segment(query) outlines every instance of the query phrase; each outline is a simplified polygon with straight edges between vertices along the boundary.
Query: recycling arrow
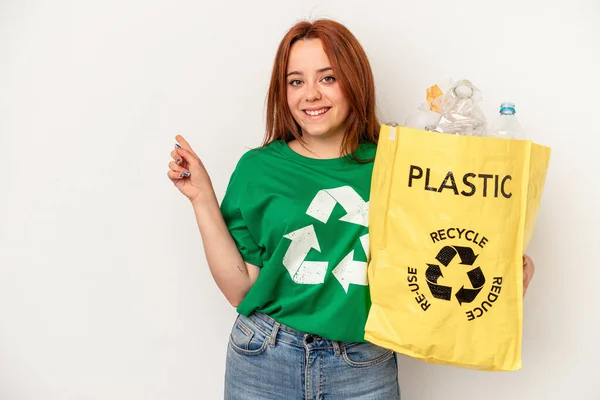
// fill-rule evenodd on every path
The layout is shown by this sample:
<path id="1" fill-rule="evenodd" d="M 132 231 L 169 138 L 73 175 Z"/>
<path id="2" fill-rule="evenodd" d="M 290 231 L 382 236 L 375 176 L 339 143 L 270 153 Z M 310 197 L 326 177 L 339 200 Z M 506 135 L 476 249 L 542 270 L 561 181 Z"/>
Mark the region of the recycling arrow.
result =
<path id="1" fill-rule="evenodd" d="M 314 284 L 323 283 L 329 262 L 313 261 L 305 261 L 306 256 L 312 248 L 320 252 L 320 248 L 313 224 L 295 231 L 283 236 L 291 241 L 283 259 L 283 264 L 288 271 L 294 282 L 301 284 Z"/>
<path id="2" fill-rule="evenodd" d="M 368 226 L 369 202 L 365 202 L 357 192 L 351 186 L 344 186 L 337 188 L 320 190 L 314 198 L 307 210 L 306 214 L 326 224 L 336 204 L 340 204 L 347 213 L 339 219 L 341 221 L 364 226 Z"/>
<path id="3" fill-rule="evenodd" d="M 459 289 L 455 295 L 460 304 L 465 303 L 470 303 L 474 300 L 481 290 L 485 283 L 485 277 L 480 267 L 477 267 L 467 273 L 473 289 L 468 289 L 463 286 Z"/>
<path id="4" fill-rule="evenodd" d="M 438 278 L 443 276 L 442 272 L 439 265 L 431 264 L 427 264 L 428 268 L 426 271 L 426 280 L 433 296 L 437 298 L 450 301 L 451 297 L 452 288 L 450 287 L 439 285 L 437 283 Z"/>
<path id="5" fill-rule="evenodd" d="M 367 256 L 367 262 L 359 261 L 354 261 L 354 250 L 347 254 L 342 260 L 334 269 L 332 273 L 341 285 L 346 293 L 348 292 L 350 284 L 366 286 L 368 285 L 367 271 L 367 266 L 369 258 L 369 235 L 367 233 L 359 238 L 364 251 Z"/>
<path id="6" fill-rule="evenodd" d="M 473 265 L 478 256 L 474 254 L 473 250 L 469 247 L 451 246 L 444 246 L 440 251 L 436 257 L 437 260 L 447 267 L 454 257 L 458 254 L 461 260 L 460 264 L 465 265 Z"/>

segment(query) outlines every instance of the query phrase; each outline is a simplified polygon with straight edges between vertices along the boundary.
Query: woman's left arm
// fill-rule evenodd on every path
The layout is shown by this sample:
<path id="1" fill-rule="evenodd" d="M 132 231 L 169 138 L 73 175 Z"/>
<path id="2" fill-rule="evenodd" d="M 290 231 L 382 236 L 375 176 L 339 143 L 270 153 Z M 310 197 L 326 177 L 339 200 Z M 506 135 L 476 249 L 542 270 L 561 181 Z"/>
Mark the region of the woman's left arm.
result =
<path id="1" fill-rule="evenodd" d="M 525 294 L 532 278 L 534 274 L 535 268 L 535 266 L 533 261 L 528 255 L 524 254 L 523 259 L 523 296 L 525 296 Z"/>

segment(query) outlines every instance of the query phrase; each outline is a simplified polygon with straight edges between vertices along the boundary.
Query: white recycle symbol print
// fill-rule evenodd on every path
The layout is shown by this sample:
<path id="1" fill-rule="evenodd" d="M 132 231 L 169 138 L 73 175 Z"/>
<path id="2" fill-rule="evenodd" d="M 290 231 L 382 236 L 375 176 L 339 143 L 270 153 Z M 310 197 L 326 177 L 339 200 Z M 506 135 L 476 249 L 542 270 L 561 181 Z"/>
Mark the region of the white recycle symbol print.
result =
<path id="1" fill-rule="evenodd" d="M 292 241 L 283 259 L 283 263 L 295 283 L 302 284 L 323 284 L 328 267 L 328 261 L 304 261 L 310 249 L 321 251 L 316 233 L 312 224 L 287 234 L 283 236 Z M 334 208 L 339 203 L 347 213 L 339 220 L 349 223 L 364 226 L 368 225 L 369 202 L 365 202 L 350 186 L 322 190 L 317 193 L 307 210 L 306 214 L 326 224 Z M 347 293 L 350 284 L 367 286 L 367 265 L 369 258 L 369 235 L 365 234 L 359 238 L 367 258 L 367 262 L 354 260 L 354 250 L 347 254 L 337 266 L 333 269 L 332 273 Z"/>

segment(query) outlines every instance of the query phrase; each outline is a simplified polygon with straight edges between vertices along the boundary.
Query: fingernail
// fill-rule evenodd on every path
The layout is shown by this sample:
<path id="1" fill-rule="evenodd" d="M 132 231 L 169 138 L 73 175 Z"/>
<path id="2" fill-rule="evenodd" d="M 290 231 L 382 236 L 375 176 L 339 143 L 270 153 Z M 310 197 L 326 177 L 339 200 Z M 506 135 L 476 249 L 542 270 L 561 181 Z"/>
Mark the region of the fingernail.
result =
<path id="1" fill-rule="evenodd" d="M 190 172 L 188 171 L 187 171 L 183 174 L 188 177 L 190 176 Z"/>
<path id="2" fill-rule="evenodd" d="M 179 148 L 181 148 L 181 146 L 177 143 L 174 145 Z"/>
<path id="3" fill-rule="evenodd" d="M 181 161 L 181 159 L 177 159 L 176 162 L 176 163 L 180 163 Z"/>
<path id="4" fill-rule="evenodd" d="M 185 176 L 184 173 L 182 173 L 178 176 L 181 178 L 183 178 Z"/>

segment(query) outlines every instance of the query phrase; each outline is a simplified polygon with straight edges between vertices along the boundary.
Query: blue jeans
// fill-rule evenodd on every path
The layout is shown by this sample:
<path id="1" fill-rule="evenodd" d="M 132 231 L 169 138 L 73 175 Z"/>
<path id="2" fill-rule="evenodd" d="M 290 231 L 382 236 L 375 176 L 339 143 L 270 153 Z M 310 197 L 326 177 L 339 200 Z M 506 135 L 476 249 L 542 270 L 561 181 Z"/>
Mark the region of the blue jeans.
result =
<path id="1" fill-rule="evenodd" d="M 400 399 L 396 358 L 394 352 L 381 348 L 370 343 L 348 343 L 328 340 L 309 334 L 299 332 L 289 327 L 280 324 L 265 314 L 255 313 L 248 317 L 238 315 L 232 330 L 228 346 L 225 379 L 225 400 L 396 400 Z"/>

